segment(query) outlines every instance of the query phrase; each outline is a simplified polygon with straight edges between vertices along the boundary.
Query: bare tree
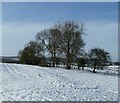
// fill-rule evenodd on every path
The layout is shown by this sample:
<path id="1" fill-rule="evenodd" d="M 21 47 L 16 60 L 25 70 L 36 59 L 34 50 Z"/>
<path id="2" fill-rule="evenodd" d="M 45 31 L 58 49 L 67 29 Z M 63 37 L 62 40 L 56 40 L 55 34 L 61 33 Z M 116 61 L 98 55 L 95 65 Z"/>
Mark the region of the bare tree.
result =
<path id="1" fill-rule="evenodd" d="M 84 27 L 83 23 L 76 22 L 72 21 L 68 21 L 64 22 L 59 22 L 55 24 L 55 27 L 57 31 L 57 37 L 59 38 L 57 38 L 59 46 L 59 48 L 62 52 L 63 53 L 65 54 L 66 58 L 66 68 L 69 69 L 71 68 L 71 65 L 72 61 L 74 58 L 80 51 L 84 46 L 85 44 L 83 39 L 82 36 L 84 33 Z"/>
<path id="2" fill-rule="evenodd" d="M 37 41 L 42 43 L 45 47 L 47 51 L 51 54 L 51 56 L 53 67 L 55 66 L 57 56 L 56 58 L 56 56 L 58 52 L 58 46 L 57 33 L 56 34 L 57 30 L 53 28 L 49 28 L 51 29 L 46 29 L 40 32 L 38 32 L 37 36 L 36 34 L 36 39 Z"/>

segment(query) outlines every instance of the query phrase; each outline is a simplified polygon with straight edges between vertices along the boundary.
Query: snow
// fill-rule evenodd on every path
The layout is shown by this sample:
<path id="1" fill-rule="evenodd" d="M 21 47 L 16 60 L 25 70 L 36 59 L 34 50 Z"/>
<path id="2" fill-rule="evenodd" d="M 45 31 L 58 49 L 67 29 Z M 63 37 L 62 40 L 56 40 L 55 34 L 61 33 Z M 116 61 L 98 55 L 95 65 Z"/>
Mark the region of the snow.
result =
<path id="1" fill-rule="evenodd" d="M 0 64 L 0 65 L 2 69 L 0 69 L 0 73 L 2 73 L 2 84 L 0 81 L 0 86 L 2 86 L 2 91 L 1 89 L 0 95 L 2 95 L 2 100 L 0 101 L 15 101 L 13 100 L 20 101 L 108 101 L 117 101 L 118 99 L 118 76 L 116 75 L 108 75 L 99 73 L 95 73 L 79 70 L 68 70 L 61 68 L 53 67 L 55 68 L 49 67 L 43 67 L 28 65 L 17 64 L 13 64 L 3 63 L 4 64 Z M 116 68 L 114 67 L 109 67 L 112 68 Z"/>

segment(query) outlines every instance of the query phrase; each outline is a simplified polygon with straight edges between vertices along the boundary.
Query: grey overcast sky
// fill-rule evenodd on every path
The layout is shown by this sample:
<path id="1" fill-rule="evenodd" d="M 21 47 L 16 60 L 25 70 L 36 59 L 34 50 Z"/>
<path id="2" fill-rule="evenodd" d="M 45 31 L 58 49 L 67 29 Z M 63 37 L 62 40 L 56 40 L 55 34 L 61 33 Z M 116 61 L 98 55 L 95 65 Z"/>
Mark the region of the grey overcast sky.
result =
<path id="1" fill-rule="evenodd" d="M 91 48 L 98 47 L 102 48 L 110 52 L 113 61 L 117 61 L 118 59 L 118 7 L 118 3 L 116 2 L 71 2 L 73 3 L 67 2 L 54 2 L 50 3 L 46 2 L 17 2 L 19 3 L 12 2 L 6 3 L 8 2 L 3 2 L 2 5 L 2 34 L 2 55 L 10 56 L 17 55 L 19 50 L 20 50 L 25 47 L 23 46 L 31 40 L 34 40 L 36 33 L 45 28 L 47 28 L 51 26 L 58 21 L 73 20 L 77 21 L 81 21 L 85 23 L 85 32 L 87 35 L 83 37 L 86 43 L 85 50 L 87 51 L 91 49 Z"/>

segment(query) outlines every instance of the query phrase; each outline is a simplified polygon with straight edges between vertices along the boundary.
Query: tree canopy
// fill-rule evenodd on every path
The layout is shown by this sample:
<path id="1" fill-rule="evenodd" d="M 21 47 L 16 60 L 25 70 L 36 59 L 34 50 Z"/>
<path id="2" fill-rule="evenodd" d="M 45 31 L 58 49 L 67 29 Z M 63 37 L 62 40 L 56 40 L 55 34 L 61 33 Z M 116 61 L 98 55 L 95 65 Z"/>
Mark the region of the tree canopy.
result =
<path id="1" fill-rule="evenodd" d="M 27 45 L 26 44 L 24 49 L 19 51 L 20 61 L 20 63 L 31 64 L 35 65 L 36 64 L 37 65 L 42 61 L 43 57 L 43 49 L 42 44 L 38 43 L 40 44 L 36 43 L 38 42 L 30 41 Z"/>
<path id="2" fill-rule="evenodd" d="M 103 69 L 104 67 L 104 66 L 108 65 L 108 62 L 109 64 L 111 60 L 110 55 L 108 52 L 103 49 L 99 48 L 94 48 L 90 50 L 88 56 L 89 54 L 90 66 L 94 68 L 93 72 L 95 72 L 95 69 Z"/>

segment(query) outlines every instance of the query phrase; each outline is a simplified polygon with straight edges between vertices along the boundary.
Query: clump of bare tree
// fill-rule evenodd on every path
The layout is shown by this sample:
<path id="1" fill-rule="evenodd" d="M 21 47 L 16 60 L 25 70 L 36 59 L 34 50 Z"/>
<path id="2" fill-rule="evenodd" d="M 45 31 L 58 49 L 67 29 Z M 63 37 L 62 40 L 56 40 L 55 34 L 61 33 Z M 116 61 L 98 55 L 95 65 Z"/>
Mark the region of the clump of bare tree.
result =
<path id="1" fill-rule="evenodd" d="M 81 50 L 84 46 L 85 44 L 82 36 L 84 35 L 84 24 L 80 22 L 68 21 L 64 22 L 59 22 L 57 23 L 52 27 L 48 29 L 42 30 L 44 31 L 38 32 L 38 34 L 36 36 L 36 40 L 39 42 L 43 43 L 44 47 L 45 46 L 47 51 L 51 54 L 52 58 L 53 66 L 55 66 L 56 58 L 60 53 L 64 54 L 66 59 L 66 68 L 69 69 L 71 68 L 71 64 L 75 57 L 79 54 Z"/>
<path id="2" fill-rule="evenodd" d="M 90 66 L 93 68 L 94 68 L 93 72 L 95 72 L 95 68 L 96 69 L 99 68 L 103 69 L 103 68 L 108 62 L 109 64 L 111 59 L 109 53 L 103 49 L 97 48 L 91 49 L 87 54 L 83 49 L 85 45 L 83 37 L 85 34 L 84 28 L 84 24 L 83 22 L 67 21 L 64 22 L 58 22 L 56 23 L 51 27 L 47 29 L 45 29 L 37 33 L 35 37 L 35 41 L 31 41 L 26 45 L 24 49 L 19 52 L 20 60 L 21 63 L 42 65 L 41 64 L 43 63 L 46 64 L 45 57 L 44 53 L 45 54 L 49 54 L 49 57 L 51 57 L 52 66 L 54 67 L 60 63 L 58 62 L 63 62 L 67 69 L 71 69 L 71 65 L 75 64 L 75 66 L 76 64 L 79 70 L 81 66 L 83 71 L 85 66 Z M 50 65 L 51 67 L 51 62 Z"/>

